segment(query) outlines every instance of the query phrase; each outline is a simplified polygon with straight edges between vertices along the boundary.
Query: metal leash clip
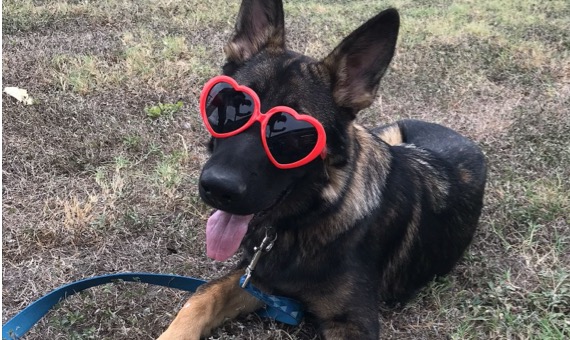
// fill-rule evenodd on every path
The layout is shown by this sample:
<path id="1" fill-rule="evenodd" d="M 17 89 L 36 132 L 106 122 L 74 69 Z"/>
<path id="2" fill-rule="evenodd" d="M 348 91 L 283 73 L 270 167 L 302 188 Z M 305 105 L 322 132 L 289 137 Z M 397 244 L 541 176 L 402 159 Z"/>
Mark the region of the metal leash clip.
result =
<path id="1" fill-rule="evenodd" d="M 266 229 L 265 236 L 261 243 L 259 247 L 254 247 L 255 252 L 253 257 L 249 265 L 247 266 L 245 274 L 245 279 L 240 287 L 246 288 L 251 278 L 253 272 L 263 252 L 267 252 L 271 250 L 277 238 L 277 233 L 272 239 L 269 235 L 269 230 L 273 228 L 270 227 Z"/>

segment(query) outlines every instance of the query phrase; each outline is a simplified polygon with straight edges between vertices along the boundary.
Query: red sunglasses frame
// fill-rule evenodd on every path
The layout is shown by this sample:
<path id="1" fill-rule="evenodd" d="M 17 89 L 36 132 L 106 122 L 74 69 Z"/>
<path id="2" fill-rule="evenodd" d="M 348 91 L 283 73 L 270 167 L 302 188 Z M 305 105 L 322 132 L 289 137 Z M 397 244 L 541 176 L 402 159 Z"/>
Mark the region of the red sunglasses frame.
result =
<path id="1" fill-rule="evenodd" d="M 277 167 L 281 169 L 289 169 L 299 167 L 307 164 L 320 155 L 323 160 L 326 156 L 326 133 L 321 123 L 313 117 L 305 114 L 300 114 L 290 107 L 284 106 L 277 106 L 272 108 L 264 114 L 260 112 L 260 101 L 255 91 L 246 86 L 239 85 L 233 78 L 223 75 L 219 75 L 209 80 L 204 86 L 200 96 L 200 112 L 204 123 L 207 129 L 214 138 L 226 138 L 237 135 L 250 127 L 253 123 L 258 122 L 261 124 L 261 138 L 264 149 L 271 162 Z M 317 141 L 312 151 L 306 156 L 299 160 L 292 163 L 283 164 L 278 162 L 271 153 L 266 138 L 266 128 L 270 118 L 276 113 L 285 113 L 289 114 L 299 121 L 304 121 L 309 123 L 317 130 Z M 206 108 L 208 96 L 213 87 L 220 83 L 228 83 L 234 90 L 243 92 L 248 95 L 253 99 L 253 112 L 247 123 L 241 127 L 233 131 L 225 133 L 218 133 L 214 131 L 209 122 L 206 112 Z"/>

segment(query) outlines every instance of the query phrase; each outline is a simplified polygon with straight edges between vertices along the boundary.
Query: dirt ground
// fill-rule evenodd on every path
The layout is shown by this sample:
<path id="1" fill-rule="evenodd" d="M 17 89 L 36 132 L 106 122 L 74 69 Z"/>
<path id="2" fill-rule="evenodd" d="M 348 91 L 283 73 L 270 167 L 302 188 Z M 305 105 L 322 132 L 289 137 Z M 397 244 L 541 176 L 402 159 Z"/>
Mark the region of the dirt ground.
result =
<path id="1" fill-rule="evenodd" d="M 198 118 L 197 99 L 203 83 L 221 71 L 223 45 L 232 32 L 239 1 L 153 0 L 62 1 L 7 0 L 2 3 L 2 85 L 24 87 L 34 100 L 33 105 L 25 106 L 3 93 L 2 98 L 2 319 L 3 323 L 33 301 L 61 285 L 90 276 L 129 271 L 172 273 L 210 279 L 227 271 L 235 261 L 215 262 L 205 257 L 205 220 L 211 210 L 200 201 L 196 186 L 201 164 L 205 163 L 207 135 Z M 570 3 L 566 0 L 538 1 L 527 0 L 443 1 L 294 1 L 284 1 L 289 48 L 321 59 L 344 37 L 379 10 L 393 6 L 401 11 L 402 27 L 395 57 L 373 106 L 360 114 L 357 121 L 370 127 L 403 118 L 423 119 L 448 125 L 481 144 L 490 165 L 484 213 L 474 243 L 452 274 L 430 285 L 406 307 L 379 313 L 383 339 L 561 339 L 570 338 L 570 53 Z M 161 333 L 188 297 L 188 293 L 140 284 L 119 283 L 92 289 L 63 301 L 30 332 L 26 339 L 154 339 Z M 226 324 L 212 335 L 212 339 L 318 339 L 312 324 L 289 327 L 251 315 Z"/>

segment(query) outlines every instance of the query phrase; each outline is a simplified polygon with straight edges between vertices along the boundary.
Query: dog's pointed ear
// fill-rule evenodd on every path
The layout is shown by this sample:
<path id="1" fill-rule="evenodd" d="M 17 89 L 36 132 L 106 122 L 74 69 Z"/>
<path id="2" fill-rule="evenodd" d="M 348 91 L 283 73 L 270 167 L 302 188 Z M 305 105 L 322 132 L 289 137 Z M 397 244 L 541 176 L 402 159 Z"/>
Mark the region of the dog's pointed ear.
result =
<path id="1" fill-rule="evenodd" d="M 228 62 L 233 63 L 240 64 L 247 60 L 261 50 L 265 48 L 272 49 L 284 49 L 285 45 L 284 18 L 283 4 L 281 0 L 243 0 L 239 12 L 235 28 L 235 34 L 225 48 L 225 51 Z"/>
<path id="2" fill-rule="evenodd" d="M 355 115 L 358 111 L 371 105 L 377 92 L 380 80 L 384 74 L 394 54 L 400 22 L 397 10 L 393 9 L 388 9 L 375 16 L 353 32 L 340 43 L 322 62 L 328 69 L 332 76 L 334 99 L 339 106 L 351 109 Z"/>

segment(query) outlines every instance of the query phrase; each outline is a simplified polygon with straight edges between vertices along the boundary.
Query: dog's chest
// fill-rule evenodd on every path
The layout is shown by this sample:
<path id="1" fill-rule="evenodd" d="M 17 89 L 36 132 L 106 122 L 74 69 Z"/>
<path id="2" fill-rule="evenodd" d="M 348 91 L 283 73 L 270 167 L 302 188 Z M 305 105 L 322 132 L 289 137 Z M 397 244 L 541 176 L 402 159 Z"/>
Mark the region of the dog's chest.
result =
<path id="1" fill-rule="evenodd" d="M 301 294 L 301 291 L 310 286 L 317 286 L 332 276 L 341 276 L 350 265 L 344 257 L 338 252 L 332 252 L 328 249 L 318 249 L 301 235 L 294 231 L 279 233 L 272 248 L 266 252 L 262 252 L 252 274 L 253 284 L 272 293 L 293 297 Z M 245 266 L 251 263 L 255 253 L 254 248 L 259 246 L 265 236 L 264 231 L 247 236 L 243 243 L 244 249 L 243 257 Z"/>

